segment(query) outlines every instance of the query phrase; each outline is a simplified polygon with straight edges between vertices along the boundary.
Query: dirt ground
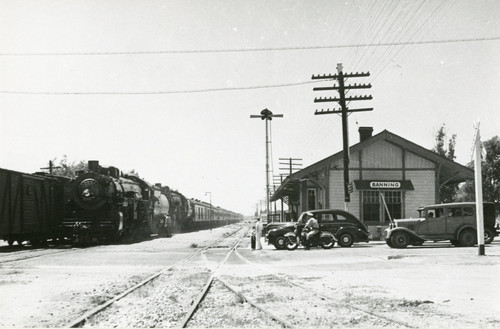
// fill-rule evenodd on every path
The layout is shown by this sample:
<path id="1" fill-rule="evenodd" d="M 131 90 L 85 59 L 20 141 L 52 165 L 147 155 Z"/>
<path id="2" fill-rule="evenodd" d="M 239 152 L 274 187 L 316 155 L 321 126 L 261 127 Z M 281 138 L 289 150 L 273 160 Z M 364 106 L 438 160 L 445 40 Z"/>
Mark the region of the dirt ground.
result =
<path id="1" fill-rule="evenodd" d="M 393 249 L 378 241 L 365 244 L 356 244 L 350 248 L 335 247 L 331 250 L 313 249 L 309 250 L 279 251 L 263 243 L 263 250 L 253 251 L 249 249 L 249 242 L 246 238 L 220 271 L 220 275 L 245 290 L 248 295 L 262 301 L 283 294 L 283 287 L 268 280 L 270 275 L 276 275 L 285 280 L 326 296 L 332 301 L 352 305 L 360 309 L 391 317 L 417 328 L 500 328 L 500 286 L 495 282 L 500 276 L 500 241 L 486 247 L 486 256 L 477 256 L 477 248 L 457 248 L 447 244 L 425 244 L 421 248 Z M 229 227 L 177 235 L 170 239 L 156 239 L 135 244 L 102 246 L 48 255 L 17 262 L 0 263 L 0 283 L 2 294 L 0 305 L 0 327 L 63 327 L 72 319 L 129 287 L 175 262 L 215 237 L 227 234 Z M 208 268 L 222 259 L 214 253 L 223 254 L 228 251 L 221 249 L 192 259 L 193 266 L 184 267 L 185 275 L 196 275 L 201 267 Z M 274 311 L 288 317 L 293 324 L 293 317 L 309 310 L 294 311 L 294 300 L 289 300 L 287 306 L 268 306 Z M 0 257 L 12 257 L 1 247 Z M 324 324 L 320 327 L 345 327 L 346 325 Z M 398 327 L 397 323 L 381 326 Z M 234 327 L 245 326 L 241 322 Z M 357 327 L 353 321 L 349 327 Z M 321 311 L 316 316 L 321 319 Z M 310 309 L 314 310 L 314 302 Z"/>

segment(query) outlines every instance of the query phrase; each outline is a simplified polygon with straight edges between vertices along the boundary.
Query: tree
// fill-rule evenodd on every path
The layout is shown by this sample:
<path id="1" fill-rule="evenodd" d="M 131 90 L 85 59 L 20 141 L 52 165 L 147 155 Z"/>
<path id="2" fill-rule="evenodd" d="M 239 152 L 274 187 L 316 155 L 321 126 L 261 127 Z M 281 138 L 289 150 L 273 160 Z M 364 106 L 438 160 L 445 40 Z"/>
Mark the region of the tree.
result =
<path id="1" fill-rule="evenodd" d="M 486 155 L 482 161 L 482 168 L 483 200 L 486 201 L 494 202 L 498 210 L 500 207 L 500 139 L 497 135 L 492 138 L 484 142 L 483 146 L 486 152 Z M 461 185 L 457 195 L 457 201 L 475 201 L 475 186 L 474 182 L 468 182 L 462 185 Z M 473 161 L 466 165 L 470 168 L 474 168 L 474 163 Z"/>
<path id="2" fill-rule="evenodd" d="M 57 157 L 52 160 L 54 167 L 52 174 L 62 176 L 73 178 L 77 177 L 75 172 L 88 170 L 88 164 L 82 160 L 78 162 L 75 161 L 70 163 L 65 154 L 63 157 L 58 163 L 56 163 Z"/>
<path id="3" fill-rule="evenodd" d="M 454 161 L 456 157 L 455 155 L 456 135 L 457 134 L 453 134 L 447 142 L 447 133 L 445 129 L 445 124 L 443 123 L 436 133 L 435 138 L 435 147 L 431 150 L 436 153 L 450 160 Z M 440 201 L 446 203 L 455 201 L 457 195 L 458 187 L 458 183 L 453 183 L 451 184 L 447 184 L 441 187 L 440 192 Z M 444 147 L 447 143 L 447 148 Z"/>

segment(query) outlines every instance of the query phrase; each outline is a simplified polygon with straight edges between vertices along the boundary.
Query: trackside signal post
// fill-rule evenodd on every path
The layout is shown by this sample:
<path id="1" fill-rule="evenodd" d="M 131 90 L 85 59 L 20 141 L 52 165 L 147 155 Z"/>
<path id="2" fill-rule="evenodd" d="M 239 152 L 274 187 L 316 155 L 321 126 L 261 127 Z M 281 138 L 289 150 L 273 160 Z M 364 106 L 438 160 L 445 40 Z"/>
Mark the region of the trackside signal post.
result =
<path id="1" fill-rule="evenodd" d="M 269 174 L 270 170 L 269 169 L 269 145 L 270 141 L 269 140 L 268 125 L 268 121 L 272 120 L 273 117 L 283 117 L 283 114 L 274 114 L 267 108 L 261 111 L 260 115 L 250 115 L 250 118 L 260 118 L 265 121 L 266 125 L 265 126 L 266 132 L 265 130 L 266 136 L 266 195 L 267 217 L 266 219 L 269 223 L 269 215 L 270 205 L 269 207 L 270 199 L 270 193 Z"/>
<path id="2" fill-rule="evenodd" d="M 342 70 L 342 63 L 337 63 L 337 74 L 331 75 L 312 75 L 313 80 L 338 80 L 338 86 L 326 87 L 316 87 L 312 89 L 315 91 L 326 91 L 335 90 L 339 92 L 339 97 L 322 97 L 313 99 L 315 103 L 326 102 L 337 102 L 341 108 L 337 110 L 335 109 L 330 110 L 330 109 L 320 111 L 316 110 L 315 115 L 330 114 L 341 114 L 342 120 L 343 142 L 343 157 L 344 189 L 345 210 L 348 210 L 348 203 L 350 202 L 349 173 L 349 150 L 348 127 L 348 114 L 354 112 L 371 111 L 374 109 L 372 108 L 349 109 L 347 106 L 347 102 L 363 100 L 371 100 L 373 96 L 354 96 L 346 97 L 346 90 L 355 89 L 362 89 L 371 88 L 371 84 L 362 84 L 346 85 L 345 83 L 347 78 L 366 77 L 370 76 L 370 72 L 362 73 L 350 73 L 344 74 Z"/>

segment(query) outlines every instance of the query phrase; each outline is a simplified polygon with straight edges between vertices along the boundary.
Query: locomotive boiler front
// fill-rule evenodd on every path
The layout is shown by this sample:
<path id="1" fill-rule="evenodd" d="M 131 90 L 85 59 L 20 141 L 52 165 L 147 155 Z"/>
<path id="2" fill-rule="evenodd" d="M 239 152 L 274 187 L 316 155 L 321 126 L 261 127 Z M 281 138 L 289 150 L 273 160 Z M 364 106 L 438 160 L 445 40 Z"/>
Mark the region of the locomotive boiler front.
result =
<path id="1" fill-rule="evenodd" d="M 127 235 L 133 235 L 136 230 L 140 230 L 143 222 L 141 215 L 147 212 L 147 203 L 142 198 L 143 192 L 140 185 L 133 180 L 122 177 L 117 169 L 113 167 L 102 167 L 96 162 L 89 161 L 89 172 L 82 173 L 72 182 L 68 196 L 68 211 L 61 226 L 62 230 L 71 231 L 74 241 L 95 240 L 102 240 L 115 241 Z"/>
<path id="2" fill-rule="evenodd" d="M 88 210 L 95 210 L 103 207 L 105 204 L 110 203 L 117 193 L 116 184 L 112 177 L 105 176 L 92 172 L 84 173 L 76 179 L 74 187 L 74 200 L 77 205 L 83 209 Z"/>

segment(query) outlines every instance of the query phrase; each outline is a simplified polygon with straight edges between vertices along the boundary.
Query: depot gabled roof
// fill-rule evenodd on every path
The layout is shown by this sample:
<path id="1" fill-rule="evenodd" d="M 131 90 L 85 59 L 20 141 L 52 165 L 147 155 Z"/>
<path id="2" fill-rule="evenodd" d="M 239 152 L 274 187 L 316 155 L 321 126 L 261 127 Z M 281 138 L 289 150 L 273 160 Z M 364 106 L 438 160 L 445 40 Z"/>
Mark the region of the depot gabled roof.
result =
<path id="1" fill-rule="evenodd" d="M 384 129 L 382 132 L 354 145 L 350 147 L 350 152 L 354 153 L 374 143 L 381 141 L 385 141 L 402 148 L 408 150 L 413 153 L 432 162 L 436 163 L 439 169 L 439 183 L 443 185 L 446 184 L 463 182 L 469 179 L 474 179 L 474 172 L 473 170 L 436 153 L 412 142 Z M 309 175 L 327 167 L 331 163 L 343 159 L 343 150 L 332 155 L 288 176 L 279 187 L 271 198 L 272 202 L 284 196 L 289 195 L 293 191 L 298 193 L 297 188 L 300 181 Z"/>

